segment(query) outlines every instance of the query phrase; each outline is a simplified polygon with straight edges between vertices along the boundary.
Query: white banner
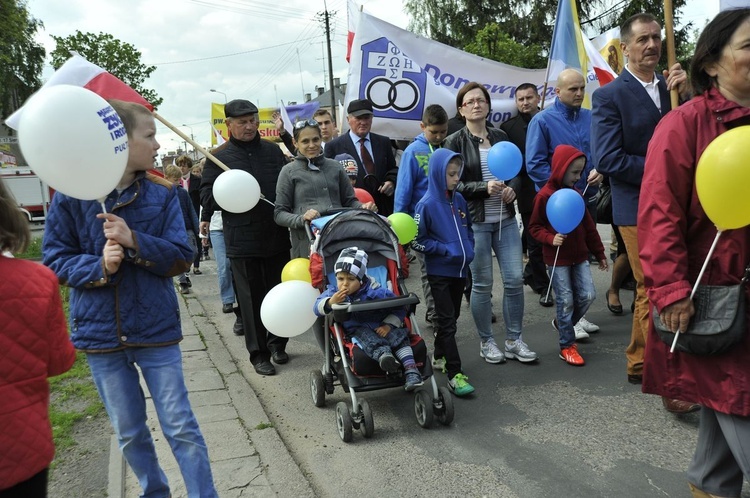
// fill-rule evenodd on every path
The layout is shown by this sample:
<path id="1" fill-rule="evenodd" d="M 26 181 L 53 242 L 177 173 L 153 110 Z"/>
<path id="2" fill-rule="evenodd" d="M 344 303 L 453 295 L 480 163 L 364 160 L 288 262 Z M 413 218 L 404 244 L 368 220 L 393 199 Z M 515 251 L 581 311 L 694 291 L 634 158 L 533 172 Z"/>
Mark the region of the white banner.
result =
<path id="1" fill-rule="evenodd" d="M 489 120 L 496 126 L 516 115 L 515 90 L 518 85 L 529 82 L 537 85 L 541 94 L 546 70 L 530 70 L 507 65 L 479 57 L 408 32 L 361 11 L 353 42 L 346 94 L 346 104 L 352 100 L 367 98 L 372 101 L 375 118 L 372 131 L 396 139 L 411 140 L 420 133 L 419 122 L 426 107 L 432 104 L 439 104 L 444 107 L 450 118 L 456 114 L 455 96 L 459 89 L 468 82 L 475 81 L 482 83 L 490 93 L 492 104 Z M 547 90 L 548 103 L 555 95 L 551 85 Z"/>

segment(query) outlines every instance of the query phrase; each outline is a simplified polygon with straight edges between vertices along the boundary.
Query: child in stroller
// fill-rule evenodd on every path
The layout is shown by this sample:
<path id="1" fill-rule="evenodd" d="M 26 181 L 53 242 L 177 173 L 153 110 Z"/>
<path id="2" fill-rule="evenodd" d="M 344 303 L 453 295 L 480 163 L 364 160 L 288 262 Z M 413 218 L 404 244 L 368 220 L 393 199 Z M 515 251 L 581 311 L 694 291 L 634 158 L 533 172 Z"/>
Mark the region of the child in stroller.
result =
<path id="1" fill-rule="evenodd" d="M 403 366 L 405 374 L 405 391 L 412 391 L 423 384 L 422 377 L 417 367 L 409 340 L 408 330 L 402 325 L 407 312 L 402 307 L 355 312 L 343 324 L 347 337 L 359 346 L 369 357 L 378 362 L 380 368 L 390 374 L 398 373 L 399 360 Z M 316 301 L 315 311 L 320 317 L 332 312 L 332 305 L 344 302 L 356 302 L 395 297 L 395 294 L 368 277 L 367 272 L 368 254 L 354 246 L 342 250 L 334 266 L 336 278 L 336 286 L 330 285 Z"/>

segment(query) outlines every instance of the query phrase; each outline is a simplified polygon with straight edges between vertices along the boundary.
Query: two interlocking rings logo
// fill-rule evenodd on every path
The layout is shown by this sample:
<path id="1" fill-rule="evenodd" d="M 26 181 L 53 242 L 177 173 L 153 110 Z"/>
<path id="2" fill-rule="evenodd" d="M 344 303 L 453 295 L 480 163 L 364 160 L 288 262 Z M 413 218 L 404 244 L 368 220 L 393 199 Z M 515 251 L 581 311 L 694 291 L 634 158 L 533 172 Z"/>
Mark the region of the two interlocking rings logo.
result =
<path id="1" fill-rule="evenodd" d="M 414 82 L 405 79 L 393 81 L 385 77 L 373 78 L 367 85 L 366 90 L 366 98 L 372 102 L 373 108 L 381 111 L 389 109 L 399 112 L 406 112 L 415 108 L 419 102 L 420 98 L 419 90 L 417 86 Z"/>

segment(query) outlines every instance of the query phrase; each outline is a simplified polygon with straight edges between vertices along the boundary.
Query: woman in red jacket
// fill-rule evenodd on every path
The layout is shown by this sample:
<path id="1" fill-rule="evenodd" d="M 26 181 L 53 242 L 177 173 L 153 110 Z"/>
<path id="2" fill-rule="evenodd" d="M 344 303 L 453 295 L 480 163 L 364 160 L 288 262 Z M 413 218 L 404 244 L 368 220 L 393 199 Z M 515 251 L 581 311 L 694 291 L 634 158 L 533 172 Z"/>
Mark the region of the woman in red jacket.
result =
<path id="1" fill-rule="evenodd" d="M 697 195 L 695 183 L 696 166 L 705 149 L 717 136 L 737 126 L 750 124 L 750 12 L 750 8 L 723 11 L 707 25 L 697 43 L 690 73 L 692 86 L 697 96 L 671 112 L 661 120 L 649 145 L 640 195 L 638 222 L 640 254 L 649 300 L 664 323 L 674 332 L 686 329 L 695 310 L 689 296 L 717 231 L 703 209 Z M 740 497 L 744 477 L 750 478 L 750 334 L 726 353 L 714 356 L 699 356 L 677 351 L 669 353 L 670 346 L 659 339 L 652 322 L 646 344 L 643 383 L 643 391 L 700 404 L 702 408 L 696 452 L 686 474 L 694 497 Z M 750 227 L 723 232 L 701 284 L 723 286 L 738 285 L 750 258 Z M 724 178 L 728 183 L 737 179 Z"/>
<path id="2" fill-rule="evenodd" d="M 0 179 L 0 287 L 0 394 L 0 493 L 0 498 L 16 497 L 33 498 L 47 496 L 47 473 L 54 454 L 52 432 L 48 415 L 49 395 L 48 377 L 58 375 L 70 369 L 75 359 L 75 351 L 69 338 L 56 276 L 51 270 L 38 263 L 13 258 L 10 252 L 24 252 L 30 240 L 28 223 L 5 186 Z"/>

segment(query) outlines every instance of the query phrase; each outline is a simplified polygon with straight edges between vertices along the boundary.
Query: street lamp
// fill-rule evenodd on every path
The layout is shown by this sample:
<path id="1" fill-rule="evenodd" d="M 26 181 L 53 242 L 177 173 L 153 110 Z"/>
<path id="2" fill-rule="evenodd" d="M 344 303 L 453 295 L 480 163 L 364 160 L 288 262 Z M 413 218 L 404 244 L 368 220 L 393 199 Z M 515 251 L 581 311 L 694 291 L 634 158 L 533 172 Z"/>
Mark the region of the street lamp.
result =
<path id="1" fill-rule="evenodd" d="M 215 89 L 210 89 L 210 92 L 219 93 L 223 95 L 225 100 L 225 105 L 227 102 L 227 97 L 226 93 L 219 91 Z"/>
<path id="2" fill-rule="evenodd" d="M 191 132 L 190 137 L 191 135 L 191 140 L 194 142 L 193 128 L 191 126 L 184 124 L 180 125 L 189 128 Z M 192 155 L 194 161 L 196 158 L 196 153 L 195 146 L 192 144 L 191 144 L 193 148 Z"/>

